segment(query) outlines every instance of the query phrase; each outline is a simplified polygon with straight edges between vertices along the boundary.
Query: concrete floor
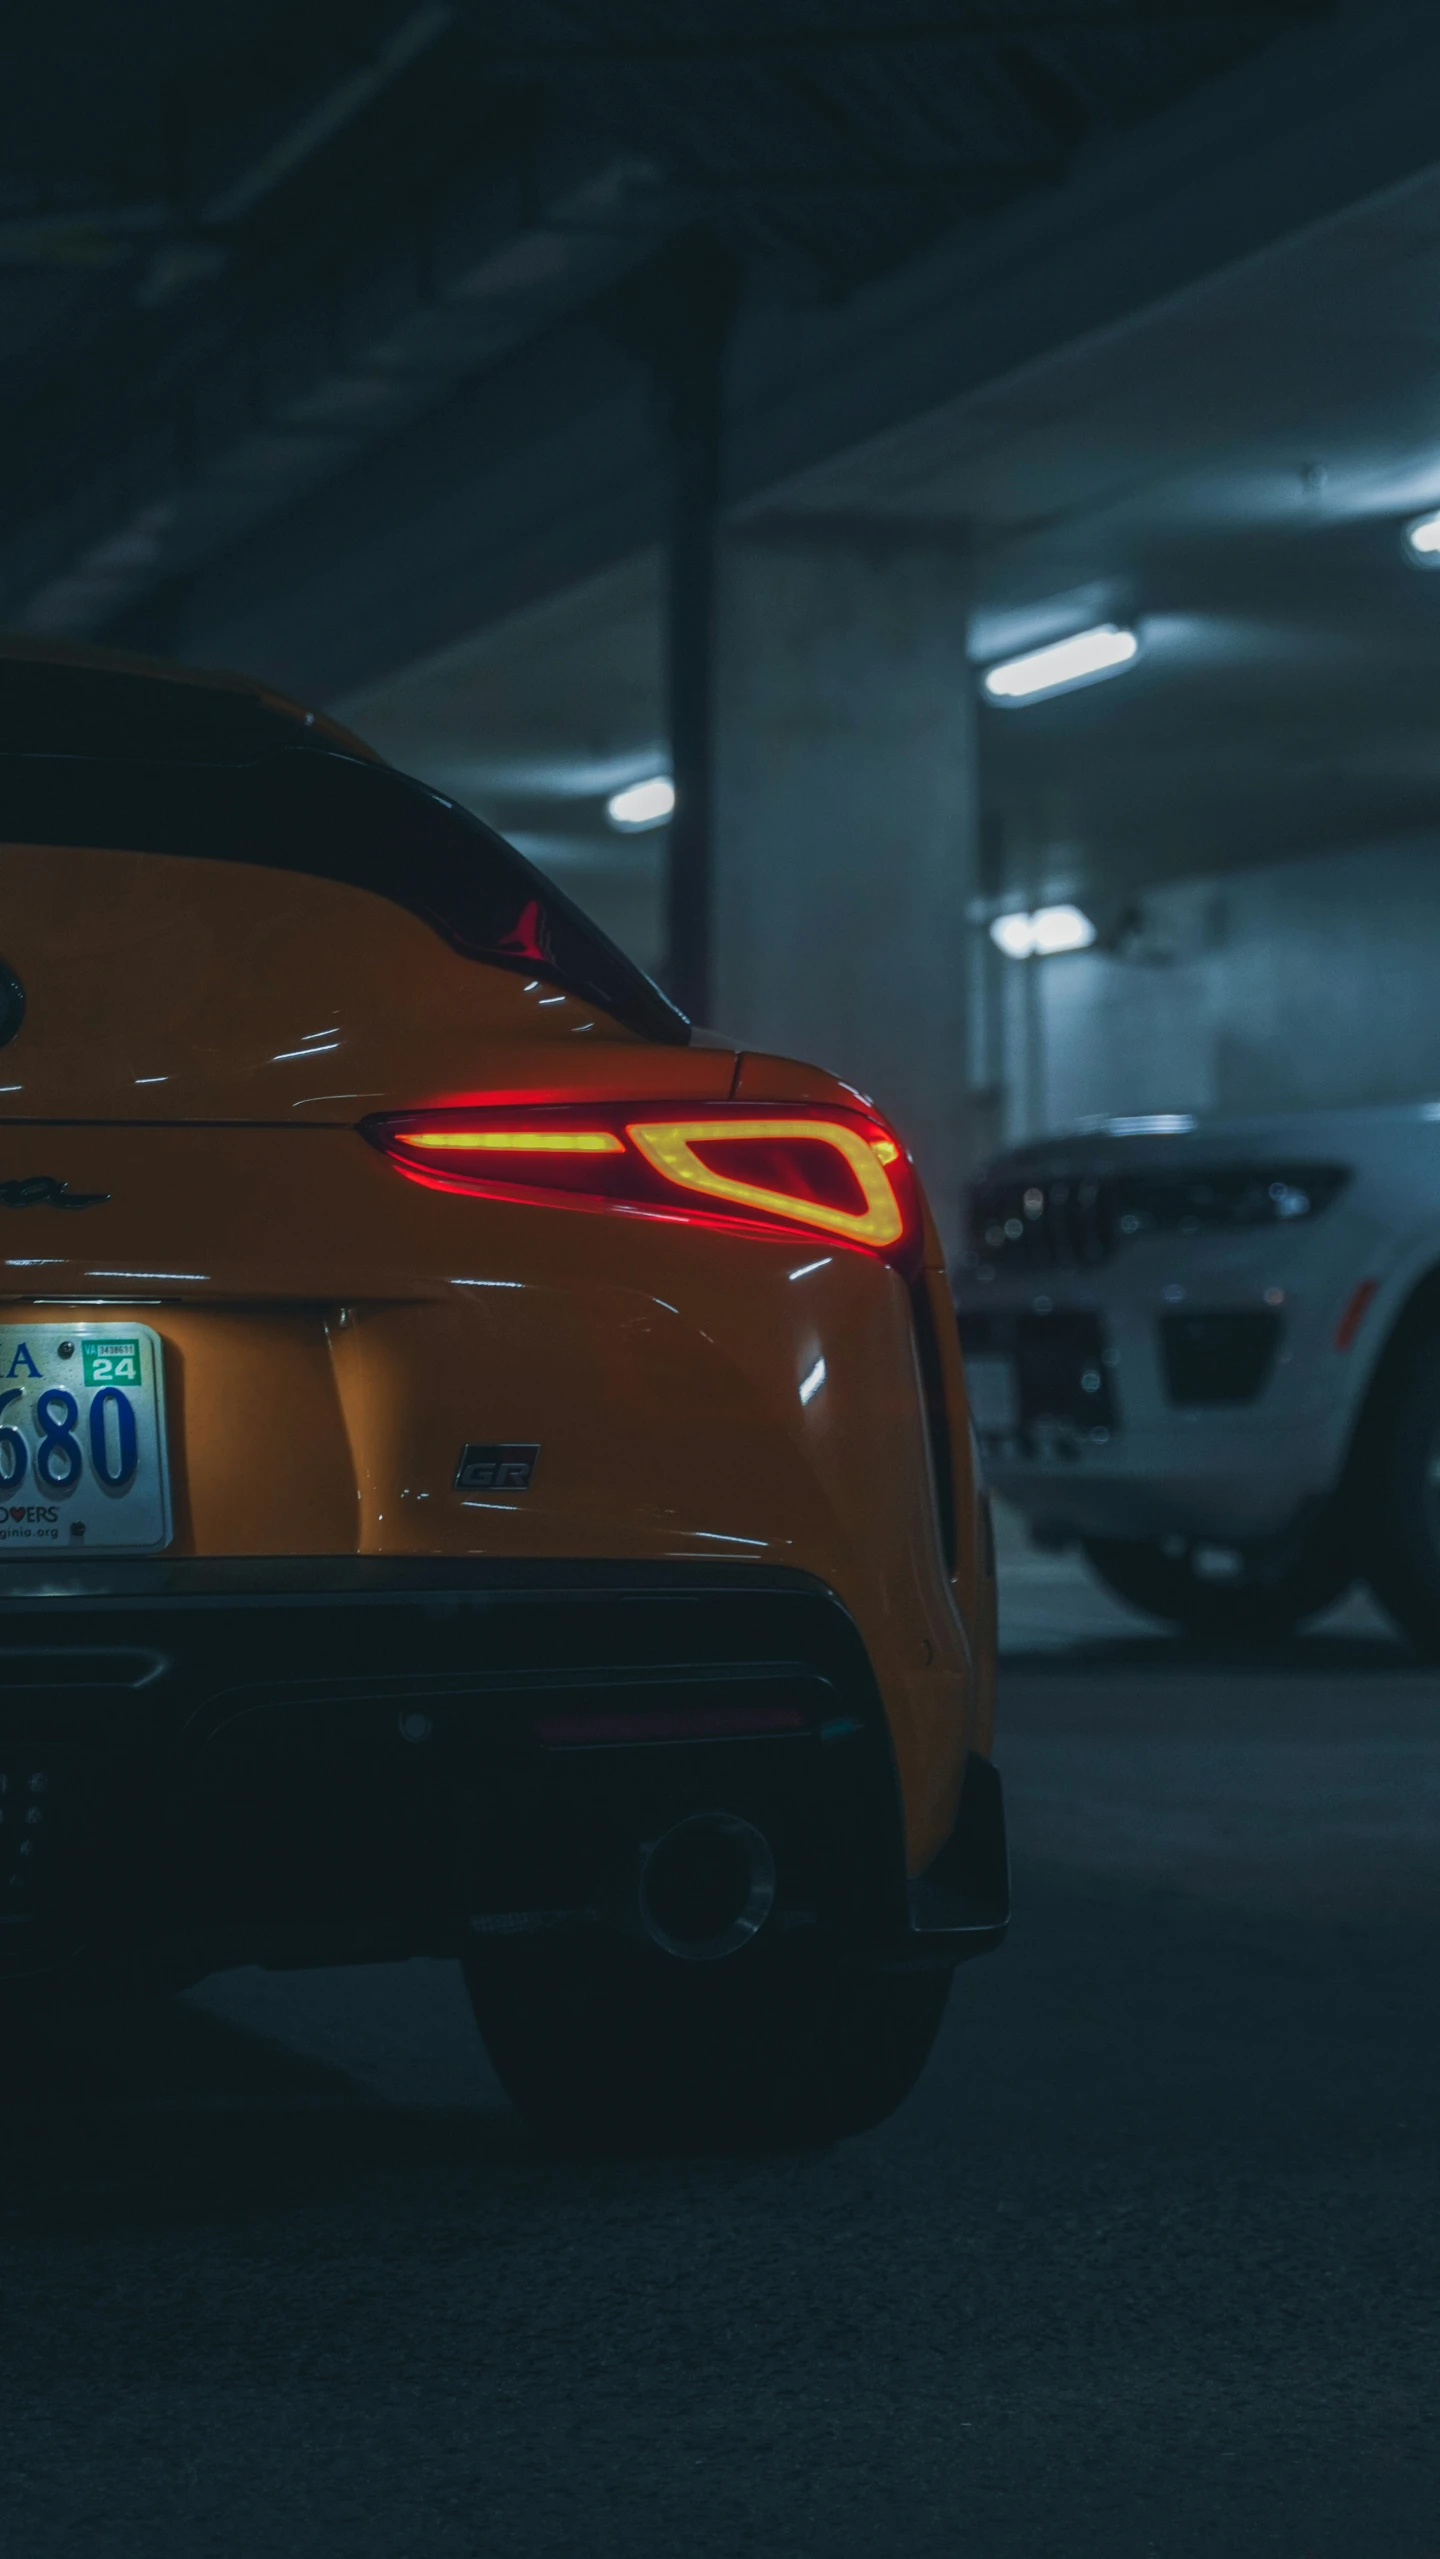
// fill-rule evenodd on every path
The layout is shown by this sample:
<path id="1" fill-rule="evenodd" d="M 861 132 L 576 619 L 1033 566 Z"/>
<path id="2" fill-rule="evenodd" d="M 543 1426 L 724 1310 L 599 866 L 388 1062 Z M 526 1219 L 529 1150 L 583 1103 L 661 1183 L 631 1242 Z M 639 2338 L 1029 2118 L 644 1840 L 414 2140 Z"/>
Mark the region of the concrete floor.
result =
<path id="1" fill-rule="evenodd" d="M 142 2019 L 72 2021 L 10 2042 L 0 2120 L 1 2546 L 28 2554 L 503 2554 L 503 2559 L 728 2559 L 762 2546 L 798 2559 L 1217 2559 L 1435 2559 L 1440 2552 L 1440 2156 L 1440 1688 L 1358 1604 L 1271 1667 L 1217 1671 L 1089 1591 L 1078 1569 L 1006 1548 L 1004 1749 L 1015 1853 L 1017 1920 L 1004 1955 L 962 1973 L 932 2068 L 893 2124 L 827 2154 L 777 2162 L 557 2168 L 531 2154 L 486 2068 L 450 1967 L 223 1979 Z"/>

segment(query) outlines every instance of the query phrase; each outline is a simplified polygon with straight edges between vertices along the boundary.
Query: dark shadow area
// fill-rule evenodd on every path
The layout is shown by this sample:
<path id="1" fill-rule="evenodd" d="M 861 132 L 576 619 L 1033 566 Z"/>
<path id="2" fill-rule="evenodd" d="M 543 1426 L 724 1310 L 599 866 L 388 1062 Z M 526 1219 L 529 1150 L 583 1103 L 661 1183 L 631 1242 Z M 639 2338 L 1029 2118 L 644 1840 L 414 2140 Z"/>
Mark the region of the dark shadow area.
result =
<path id="1" fill-rule="evenodd" d="M 1019 1852 L 1013 1944 L 960 1978 L 939 2052 L 915 2099 L 883 2132 L 819 2156 L 593 2169 L 544 2163 L 507 2113 L 369 2103 L 342 2074 L 183 2008 L 11 2032 L 1 2130 L 0 2362 L 8 2377 L 7 2537 L 29 2552 L 484 2552 L 636 2559 L 768 2545 L 798 2554 L 973 2559 L 1215 2559 L 1426 2559 L 1440 2548 L 1434 2516 L 1434 2304 L 1440 2284 L 1440 1885 L 1401 1923 L 1221 1907 L 1186 1890 L 1063 1875 Z"/>
<path id="2" fill-rule="evenodd" d="M 9 2019 L 0 2082 L 0 2228 L 9 2240 L 101 2228 L 141 2232 L 191 2224 L 219 2228 L 258 2214 L 341 2204 L 361 2186 L 390 2175 L 470 2176 L 516 2164 L 524 2145 L 523 2130 L 508 2109 L 389 2106 L 342 2070 L 176 1999 L 93 2008 L 32 2006 Z"/>

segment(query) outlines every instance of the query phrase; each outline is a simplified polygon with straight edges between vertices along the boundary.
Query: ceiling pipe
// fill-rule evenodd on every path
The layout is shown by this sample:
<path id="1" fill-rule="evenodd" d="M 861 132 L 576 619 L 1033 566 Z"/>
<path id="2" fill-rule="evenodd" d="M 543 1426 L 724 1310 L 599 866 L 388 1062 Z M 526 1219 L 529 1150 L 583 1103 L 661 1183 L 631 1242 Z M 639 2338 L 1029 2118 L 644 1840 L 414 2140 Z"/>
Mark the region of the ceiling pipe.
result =
<path id="1" fill-rule="evenodd" d="M 446 0 L 426 0 L 426 4 L 410 13 L 376 49 L 371 59 L 338 81 L 266 153 L 201 208 L 200 221 L 209 228 L 237 223 L 352 121 L 402 72 L 454 24 L 458 11 Z"/>

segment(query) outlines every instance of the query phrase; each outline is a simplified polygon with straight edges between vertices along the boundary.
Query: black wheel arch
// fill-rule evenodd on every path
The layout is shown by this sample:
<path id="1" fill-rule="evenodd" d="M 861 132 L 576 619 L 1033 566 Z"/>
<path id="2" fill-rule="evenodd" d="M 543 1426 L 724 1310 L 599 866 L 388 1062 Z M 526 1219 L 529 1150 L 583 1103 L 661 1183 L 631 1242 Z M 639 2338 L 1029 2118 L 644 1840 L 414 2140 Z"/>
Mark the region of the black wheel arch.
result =
<path id="1" fill-rule="evenodd" d="M 1376 1353 L 1353 1420 L 1335 1492 L 1342 1497 L 1356 1488 L 1396 1407 L 1408 1366 L 1425 1343 L 1440 1340 L 1440 1263 L 1440 1258 L 1417 1277 Z"/>

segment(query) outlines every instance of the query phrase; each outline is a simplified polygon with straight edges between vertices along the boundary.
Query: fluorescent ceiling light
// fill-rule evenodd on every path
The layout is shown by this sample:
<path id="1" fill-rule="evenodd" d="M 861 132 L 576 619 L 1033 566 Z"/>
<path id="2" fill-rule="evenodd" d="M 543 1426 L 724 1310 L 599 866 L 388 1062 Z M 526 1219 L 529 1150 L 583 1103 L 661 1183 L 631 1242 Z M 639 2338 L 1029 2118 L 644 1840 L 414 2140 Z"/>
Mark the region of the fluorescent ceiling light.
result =
<path id="1" fill-rule="evenodd" d="M 1197 1124 L 1193 1115 L 1180 1113 L 1160 1113 L 1114 1117 L 1087 1124 L 1101 1129 L 1108 1134 L 1120 1136 L 1172 1135 L 1193 1132 Z"/>
<path id="2" fill-rule="evenodd" d="M 654 775 L 617 790 L 606 801 L 606 813 L 611 824 L 623 831 L 642 831 L 664 824 L 671 816 L 675 803 L 675 786 L 668 775 Z"/>
<path id="3" fill-rule="evenodd" d="M 994 918 L 990 926 L 991 938 L 1003 953 L 1014 960 L 1082 950 L 1095 941 L 1095 926 L 1082 910 L 1068 902 L 1030 912 L 1014 912 Z"/>
<path id="4" fill-rule="evenodd" d="M 1411 560 L 1423 566 L 1440 566 L 1440 510 L 1417 518 L 1406 527 L 1405 540 Z"/>
<path id="5" fill-rule="evenodd" d="M 983 689 L 992 700 L 1005 705 L 1022 703 L 1121 671 L 1138 657 L 1141 642 L 1134 630 L 1106 622 L 988 668 L 982 678 Z"/>

